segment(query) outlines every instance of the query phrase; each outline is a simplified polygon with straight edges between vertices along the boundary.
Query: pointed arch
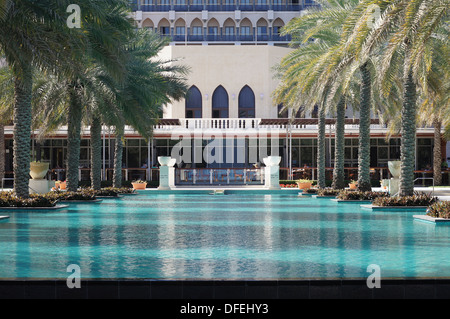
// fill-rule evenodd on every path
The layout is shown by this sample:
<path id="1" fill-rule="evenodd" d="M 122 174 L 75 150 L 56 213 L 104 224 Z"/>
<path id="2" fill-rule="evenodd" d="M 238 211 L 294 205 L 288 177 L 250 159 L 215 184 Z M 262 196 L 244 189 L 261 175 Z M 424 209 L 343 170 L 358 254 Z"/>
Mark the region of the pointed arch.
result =
<path id="1" fill-rule="evenodd" d="M 158 31 L 161 35 L 166 36 L 170 36 L 170 23 L 167 19 L 163 18 L 163 20 L 162 18 L 158 24 Z"/>
<path id="2" fill-rule="evenodd" d="M 247 85 L 245 85 L 241 90 L 239 94 L 238 102 L 239 118 L 254 118 L 255 116 L 255 95 L 252 89 Z"/>
<path id="3" fill-rule="evenodd" d="M 151 30 L 153 30 L 154 26 L 154 24 L 152 20 L 148 18 L 143 21 L 142 26 L 143 28 L 147 28 Z"/>
<path id="4" fill-rule="evenodd" d="M 223 86 L 219 85 L 215 90 L 213 93 L 212 100 L 212 117 L 215 118 L 228 118 L 229 116 L 229 97 L 227 92 Z"/>
<path id="5" fill-rule="evenodd" d="M 194 85 L 189 88 L 185 101 L 185 117 L 188 118 L 202 118 L 202 96 L 200 90 Z"/>

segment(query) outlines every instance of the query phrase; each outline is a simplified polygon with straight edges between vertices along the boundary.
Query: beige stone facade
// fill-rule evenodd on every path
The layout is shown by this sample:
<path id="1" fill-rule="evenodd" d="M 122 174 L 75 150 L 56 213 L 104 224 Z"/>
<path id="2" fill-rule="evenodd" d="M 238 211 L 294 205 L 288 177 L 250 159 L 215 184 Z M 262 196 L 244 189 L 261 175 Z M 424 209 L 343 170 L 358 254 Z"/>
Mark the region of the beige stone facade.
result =
<path id="1" fill-rule="evenodd" d="M 229 118 L 238 118 L 238 99 L 240 91 L 247 85 L 252 89 L 255 95 L 255 118 L 277 118 L 277 108 L 273 102 L 272 94 L 278 83 L 274 76 L 273 68 L 291 49 L 285 47 L 266 45 L 256 46 L 239 45 L 177 46 L 173 45 L 165 48 L 160 56 L 164 59 L 175 59 L 190 68 L 188 79 L 189 86 L 195 85 L 200 91 L 202 95 L 202 118 L 212 118 L 212 97 L 215 89 L 221 85 L 227 91 L 229 98 Z M 164 118 L 185 118 L 185 101 L 182 100 L 166 107 Z"/>

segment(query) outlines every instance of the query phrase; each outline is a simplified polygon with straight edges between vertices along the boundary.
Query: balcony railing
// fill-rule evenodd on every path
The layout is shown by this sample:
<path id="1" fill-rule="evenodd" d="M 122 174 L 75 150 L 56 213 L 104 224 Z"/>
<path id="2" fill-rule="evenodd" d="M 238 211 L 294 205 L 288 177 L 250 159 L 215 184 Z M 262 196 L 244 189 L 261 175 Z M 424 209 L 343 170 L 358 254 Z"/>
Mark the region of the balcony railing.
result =
<path id="1" fill-rule="evenodd" d="M 155 127 L 155 130 L 171 130 L 175 128 L 190 129 L 222 129 L 239 130 L 241 129 L 246 130 L 251 129 L 284 130 L 288 129 L 288 125 L 275 123 L 276 124 L 262 124 L 262 120 L 259 118 L 183 118 L 179 120 L 180 126 L 161 126 Z M 289 126 L 293 131 L 309 131 L 314 132 L 318 130 L 318 124 L 293 124 Z M 381 130 L 385 131 L 387 127 L 386 124 L 371 124 L 370 126 L 371 130 Z M 348 131 L 358 131 L 360 125 L 346 124 L 344 128 Z"/>
<path id="2" fill-rule="evenodd" d="M 162 12 L 172 10 L 176 11 L 193 12 L 198 12 L 204 10 L 212 11 L 216 12 L 221 11 L 233 11 L 237 10 L 244 11 L 265 11 L 269 10 L 280 11 L 299 11 L 303 9 L 302 5 L 282 4 L 276 4 L 272 5 L 266 4 L 205 4 L 207 5 L 199 4 L 191 4 L 187 3 L 185 4 L 144 4 L 140 6 L 140 10 L 144 12 Z"/>
<path id="3" fill-rule="evenodd" d="M 270 34 L 248 35 L 228 35 L 210 34 L 205 35 L 173 35 L 172 40 L 176 42 L 178 41 L 182 42 L 186 41 L 200 42 L 198 41 L 221 42 L 252 42 L 256 41 L 265 42 L 288 42 L 291 40 L 291 36 L 281 36 L 278 34 L 268 35 Z M 166 37 L 171 35 L 160 35 Z"/>
<path id="4" fill-rule="evenodd" d="M 237 118 L 217 119 L 211 118 L 209 119 L 180 119 L 181 127 L 188 129 L 255 129 L 259 126 L 260 119 L 252 118 L 254 119 Z"/>

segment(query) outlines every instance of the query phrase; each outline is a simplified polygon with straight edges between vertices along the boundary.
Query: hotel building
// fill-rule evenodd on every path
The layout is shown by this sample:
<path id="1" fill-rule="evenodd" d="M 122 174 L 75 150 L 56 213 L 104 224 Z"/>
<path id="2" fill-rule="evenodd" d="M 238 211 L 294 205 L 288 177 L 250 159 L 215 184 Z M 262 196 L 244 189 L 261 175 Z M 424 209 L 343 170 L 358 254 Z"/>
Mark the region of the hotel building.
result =
<path id="1" fill-rule="evenodd" d="M 288 46 L 290 39 L 280 34 L 281 28 L 308 8 L 315 5 L 312 0 L 133 0 L 133 17 L 138 28 L 148 28 L 171 40 L 170 44 L 161 51 L 161 59 L 174 60 L 191 68 L 187 79 L 189 87 L 187 98 L 164 107 L 162 120 L 155 128 L 152 140 L 146 141 L 130 128 L 127 127 L 123 158 L 124 178 L 128 180 L 139 179 L 158 180 L 158 156 L 170 156 L 181 137 L 195 139 L 189 146 L 191 154 L 182 153 L 192 160 L 178 164 L 176 180 L 177 184 L 257 184 L 261 181 L 253 175 L 255 168 L 262 165 L 263 156 L 277 153 L 282 157 L 280 179 L 315 177 L 317 161 L 317 112 L 300 112 L 295 115 L 285 112 L 280 113 L 280 106 L 273 104 L 272 93 L 279 82 L 274 76 L 273 67 L 292 49 Z M 387 162 L 400 158 L 400 140 L 398 136 L 385 140 L 387 129 L 374 118 L 371 127 L 371 156 L 372 178 L 376 180 L 389 177 Z M 62 127 L 45 141 L 39 143 L 33 139 L 33 157 L 49 162 L 54 174 L 53 178 L 63 179 L 67 153 L 66 128 Z M 347 179 L 356 179 L 358 156 L 358 113 L 348 108 L 347 113 L 345 160 Z M 423 170 L 433 165 L 433 128 L 418 128 L 416 143 L 416 166 L 418 177 L 426 176 Z M 113 131 L 106 127 L 103 131 L 103 157 L 104 179 L 110 180 L 112 176 L 114 141 Z M 329 180 L 334 164 L 334 114 L 328 114 L 326 157 Z M 89 180 L 89 129 L 84 128 L 81 152 L 80 180 Z M 6 127 L 7 171 L 12 171 L 12 127 Z M 212 139 L 224 146 L 221 155 L 211 148 Z M 442 141 L 442 160 L 446 161 L 446 144 Z M 210 162 L 207 156 L 224 159 Z M 232 139 L 231 145 L 219 137 Z M 448 182 L 448 173 L 444 173 L 444 181 Z"/>

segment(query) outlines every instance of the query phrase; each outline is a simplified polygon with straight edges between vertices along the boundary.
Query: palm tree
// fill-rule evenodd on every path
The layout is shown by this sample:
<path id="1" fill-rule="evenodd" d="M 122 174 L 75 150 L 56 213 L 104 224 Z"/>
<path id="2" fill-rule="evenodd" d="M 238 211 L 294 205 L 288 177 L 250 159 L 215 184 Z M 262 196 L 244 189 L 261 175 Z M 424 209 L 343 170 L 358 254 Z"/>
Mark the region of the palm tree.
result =
<path id="1" fill-rule="evenodd" d="M 163 39 L 148 30 L 138 30 L 135 35 L 125 47 L 128 58 L 127 68 L 127 80 L 123 86 L 118 86 L 116 93 L 116 107 L 121 111 L 118 120 L 119 124 L 115 125 L 116 141 L 115 140 L 114 172 L 113 183 L 114 187 L 122 187 L 122 156 L 124 127 L 125 123 L 130 125 L 146 139 L 151 136 L 153 127 L 156 123 L 161 106 L 168 103 L 172 100 L 178 100 L 184 97 L 187 90 L 187 85 L 184 77 L 188 70 L 185 66 L 177 64 L 176 61 L 162 61 L 155 58 L 167 43 L 167 39 Z M 114 83 L 108 79 L 107 83 Z"/>
<path id="2" fill-rule="evenodd" d="M 66 22 L 66 10 L 71 1 L 64 0 L 58 1 L 43 0 L 39 1 L 25 0 L 18 1 L 8 0 L 1 0 L 0 5 L 0 50 L 4 52 L 6 60 L 14 75 L 15 96 L 14 109 L 14 191 L 18 197 L 28 197 L 29 193 L 28 187 L 30 154 L 31 118 L 32 75 L 33 66 L 45 70 L 55 70 L 66 75 L 74 71 L 79 66 L 73 63 L 88 51 L 102 61 L 114 66 L 118 58 L 117 52 L 109 51 L 105 48 L 117 48 L 114 42 L 92 42 L 93 39 L 100 39 L 111 32 L 110 37 L 118 37 L 118 33 L 112 33 L 111 23 L 121 21 L 121 26 L 125 31 L 127 23 L 131 26 L 124 10 L 122 10 L 122 19 L 118 19 L 118 7 L 126 8 L 128 2 L 120 0 L 110 0 L 101 2 L 86 0 L 79 4 L 83 13 L 82 18 L 83 29 L 68 29 Z"/>
<path id="3" fill-rule="evenodd" d="M 424 61 L 428 62 L 431 55 L 430 43 L 437 29 L 441 28 L 448 13 L 448 5 L 444 2 L 436 0 L 427 1 L 423 0 L 406 0 L 380 1 L 363 0 L 353 12 L 344 29 L 343 38 L 347 39 L 347 48 L 351 49 L 355 57 L 354 61 L 367 61 L 370 55 L 376 53 L 382 56 L 382 63 L 378 73 L 382 82 L 383 94 L 388 95 L 390 87 L 396 82 L 395 76 L 398 72 L 398 65 L 402 64 L 403 78 L 403 84 L 402 88 L 403 94 L 401 114 L 401 168 L 400 195 L 413 195 L 414 187 L 415 147 L 417 82 L 424 70 L 420 68 Z M 367 22 L 372 19 L 372 14 L 367 7 L 377 5 L 382 15 L 372 28 L 368 26 Z"/>
<path id="4" fill-rule="evenodd" d="M 371 108 L 371 77 L 368 65 L 368 62 L 366 62 L 360 66 L 360 70 L 362 79 L 361 86 L 361 101 L 359 110 L 360 112 L 359 135 L 358 162 L 358 189 L 361 191 L 371 191 L 370 172 L 370 122 L 371 118 L 370 114 Z"/>
<path id="5" fill-rule="evenodd" d="M 102 127 L 101 116 L 97 114 L 94 114 L 91 121 L 90 130 L 91 156 L 90 163 L 91 170 L 90 173 L 91 181 L 91 185 L 92 189 L 97 190 L 101 190 L 101 180 L 102 178 L 101 173 L 102 167 L 101 162 L 102 164 L 102 145 L 101 140 Z"/>
<path id="6" fill-rule="evenodd" d="M 350 87 L 332 87 L 332 82 L 329 63 L 339 64 L 341 56 L 335 49 L 339 47 L 342 25 L 352 8 L 356 6 L 359 1 L 319 1 L 321 5 L 320 9 L 314 8 L 308 11 L 301 17 L 293 20 L 285 27 L 284 32 L 293 36 L 293 41 L 291 45 L 297 47 L 294 51 L 283 59 L 277 71 L 281 76 L 281 84 L 274 93 L 277 104 L 283 103 L 287 109 L 289 107 L 295 110 L 305 105 L 310 107 L 319 104 L 318 155 L 318 187 L 325 187 L 325 114 L 335 108 L 337 116 L 336 137 L 335 160 L 335 168 L 333 174 L 333 187 L 340 189 L 345 187 L 344 182 L 344 145 L 346 96 L 350 95 Z M 330 92 L 334 94 L 330 98 Z"/>
<path id="7" fill-rule="evenodd" d="M 114 158 L 114 162 L 113 183 L 113 187 L 118 188 L 122 187 L 122 178 L 123 180 L 122 171 L 122 163 L 123 149 L 124 129 L 124 125 L 119 125 L 115 127 L 115 139 Z"/>
<path id="8" fill-rule="evenodd" d="M 2 59 L 0 57 L 0 92 L 3 92 L 0 96 L 0 180 L 4 179 L 5 173 L 5 136 L 4 131 L 5 125 L 9 124 L 12 120 L 13 114 L 13 108 L 14 84 L 13 79 L 9 70 L 7 66 L 3 65 Z"/>
<path id="9" fill-rule="evenodd" d="M 335 147 L 335 163 L 333 172 L 333 176 L 332 189 L 345 189 L 345 174 L 344 170 L 345 154 L 345 120 L 346 100 L 345 96 L 342 95 L 336 107 L 336 124 Z"/>

